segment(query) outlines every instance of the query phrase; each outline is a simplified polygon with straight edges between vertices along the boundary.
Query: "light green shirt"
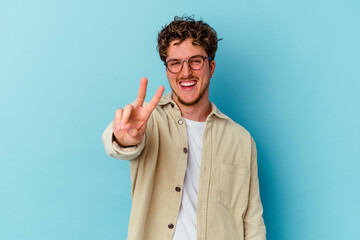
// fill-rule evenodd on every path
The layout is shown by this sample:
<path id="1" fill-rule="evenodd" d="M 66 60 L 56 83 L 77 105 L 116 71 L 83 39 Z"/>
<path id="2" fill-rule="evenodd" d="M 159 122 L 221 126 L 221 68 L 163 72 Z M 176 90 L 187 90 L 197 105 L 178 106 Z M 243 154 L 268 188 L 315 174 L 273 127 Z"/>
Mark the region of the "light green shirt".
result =
<path id="1" fill-rule="evenodd" d="M 205 131 L 203 137 L 203 148 L 200 172 L 197 209 L 197 240 L 266 240 L 266 230 L 262 216 L 263 210 L 259 190 L 256 145 L 249 132 L 222 113 L 211 103 L 212 110 L 207 118 Z M 168 92 L 161 100 L 150 116 L 143 141 L 137 146 L 125 148 L 118 145 L 113 136 L 113 127 L 112 122 L 103 133 L 103 141 L 107 154 L 118 159 L 130 160 L 130 171 L 132 186 L 132 205 L 128 233 L 128 240 L 171 240 L 174 232 L 182 198 L 182 188 L 187 165 L 188 143 L 185 121 L 179 109 Z"/>

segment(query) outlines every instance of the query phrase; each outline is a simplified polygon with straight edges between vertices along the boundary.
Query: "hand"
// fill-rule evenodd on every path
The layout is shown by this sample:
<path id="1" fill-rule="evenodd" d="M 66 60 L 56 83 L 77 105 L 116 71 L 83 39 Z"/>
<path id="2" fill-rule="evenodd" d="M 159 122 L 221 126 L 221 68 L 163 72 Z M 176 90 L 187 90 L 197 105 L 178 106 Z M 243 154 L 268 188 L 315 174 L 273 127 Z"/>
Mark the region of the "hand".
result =
<path id="1" fill-rule="evenodd" d="M 140 85 L 138 95 L 135 106 L 130 105 L 126 105 L 124 109 L 117 109 L 113 123 L 113 127 L 114 135 L 116 140 L 120 145 L 124 147 L 131 146 L 139 144 L 142 140 L 146 129 L 146 125 L 150 115 L 157 105 L 164 91 L 164 87 L 160 86 L 157 90 L 154 96 L 151 100 L 146 107 L 143 107 L 143 103 L 145 99 L 148 80 L 144 77 L 140 80 Z"/>

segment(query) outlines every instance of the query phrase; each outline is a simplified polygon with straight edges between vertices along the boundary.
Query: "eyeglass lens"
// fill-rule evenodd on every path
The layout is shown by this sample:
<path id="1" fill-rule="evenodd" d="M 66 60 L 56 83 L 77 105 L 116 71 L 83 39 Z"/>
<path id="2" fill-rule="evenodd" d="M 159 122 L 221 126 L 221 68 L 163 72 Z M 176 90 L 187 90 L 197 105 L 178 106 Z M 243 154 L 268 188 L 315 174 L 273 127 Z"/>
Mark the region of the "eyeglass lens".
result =
<path id="1" fill-rule="evenodd" d="M 167 66 L 170 72 L 174 73 L 178 73 L 182 68 L 182 64 L 183 66 L 184 62 L 188 62 L 189 67 L 193 70 L 198 70 L 203 67 L 204 62 L 204 58 L 201 56 L 193 56 L 186 60 L 187 59 L 183 60 L 175 59 L 170 60 L 167 64 Z"/>

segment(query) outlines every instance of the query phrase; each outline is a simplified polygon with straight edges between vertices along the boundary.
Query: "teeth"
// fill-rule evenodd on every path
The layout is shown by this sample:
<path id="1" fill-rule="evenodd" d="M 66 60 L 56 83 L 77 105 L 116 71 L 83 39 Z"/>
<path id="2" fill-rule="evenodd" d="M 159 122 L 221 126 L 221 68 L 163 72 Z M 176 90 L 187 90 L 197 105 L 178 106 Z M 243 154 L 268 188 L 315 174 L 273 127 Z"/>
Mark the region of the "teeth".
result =
<path id="1" fill-rule="evenodd" d="M 186 87 L 195 85 L 195 82 L 183 82 L 182 81 L 181 86 L 185 86 Z"/>

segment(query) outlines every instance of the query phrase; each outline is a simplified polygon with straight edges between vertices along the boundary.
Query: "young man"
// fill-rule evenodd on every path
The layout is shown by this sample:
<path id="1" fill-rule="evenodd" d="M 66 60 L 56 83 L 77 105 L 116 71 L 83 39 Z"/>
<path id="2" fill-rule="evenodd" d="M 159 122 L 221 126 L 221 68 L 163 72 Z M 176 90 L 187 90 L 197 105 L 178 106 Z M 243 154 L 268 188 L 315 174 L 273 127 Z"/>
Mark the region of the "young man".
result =
<path id="1" fill-rule="evenodd" d="M 218 40 L 216 32 L 205 22 L 186 17 L 175 17 L 174 21 L 162 29 L 158 36 L 158 48 L 160 56 L 166 67 L 166 72 L 172 91 L 162 97 L 165 88 L 160 86 L 149 104 L 144 104 L 148 79 L 142 77 L 137 99 L 134 103 L 116 111 L 114 121 L 108 126 L 103 135 L 106 152 L 113 157 L 130 161 L 132 188 L 132 207 L 128 235 L 128 240 L 188 240 L 243 240 L 266 240 L 266 232 L 262 214 L 263 210 L 259 192 L 256 149 L 253 139 L 247 131 L 218 110 L 214 104 L 209 101 L 209 83 L 215 69 L 214 59 Z"/>

